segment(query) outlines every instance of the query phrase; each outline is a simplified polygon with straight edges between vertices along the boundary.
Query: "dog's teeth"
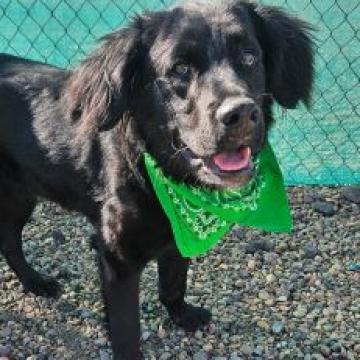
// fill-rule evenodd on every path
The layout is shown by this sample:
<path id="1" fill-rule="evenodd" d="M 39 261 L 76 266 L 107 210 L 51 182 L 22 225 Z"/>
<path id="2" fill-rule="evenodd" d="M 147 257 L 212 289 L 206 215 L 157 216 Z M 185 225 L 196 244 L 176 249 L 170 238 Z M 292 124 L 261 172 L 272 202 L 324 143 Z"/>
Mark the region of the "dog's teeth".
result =
<path id="1" fill-rule="evenodd" d="M 202 166 L 203 164 L 203 160 L 198 158 L 197 159 L 193 159 L 190 161 L 191 165 L 196 167 L 197 166 Z"/>

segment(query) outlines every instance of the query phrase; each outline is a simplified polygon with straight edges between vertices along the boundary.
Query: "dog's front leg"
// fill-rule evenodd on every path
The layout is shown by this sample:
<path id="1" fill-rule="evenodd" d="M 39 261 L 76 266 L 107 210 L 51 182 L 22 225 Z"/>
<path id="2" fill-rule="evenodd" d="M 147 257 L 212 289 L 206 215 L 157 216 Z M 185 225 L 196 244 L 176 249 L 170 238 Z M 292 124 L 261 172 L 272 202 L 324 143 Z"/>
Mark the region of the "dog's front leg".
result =
<path id="1" fill-rule="evenodd" d="M 139 307 L 139 283 L 141 271 L 137 269 L 130 270 L 117 261 L 102 256 L 100 261 L 102 280 L 103 293 L 108 319 L 110 338 L 112 345 L 114 360 L 138 360 L 142 358 L 140 350 L 140 330 Z"/>
<path id="2" fill-rule="evenodd" d="M 160 300 L 166 308 L 171 319 L 178 325 L 182 327 L 187 331 L 193 331 L 207 324 L 211 319 L 211 313 L 207 310 L 199 306 L 194 306 L 185 302 L 184 298 L 187 285 L 187 272 L 190 261 L 188 259 L 182 258 L 178 251 L 174 248 L 172 248 L 162 254 L 158 259 L 159 283 L 159 290 Z"/>

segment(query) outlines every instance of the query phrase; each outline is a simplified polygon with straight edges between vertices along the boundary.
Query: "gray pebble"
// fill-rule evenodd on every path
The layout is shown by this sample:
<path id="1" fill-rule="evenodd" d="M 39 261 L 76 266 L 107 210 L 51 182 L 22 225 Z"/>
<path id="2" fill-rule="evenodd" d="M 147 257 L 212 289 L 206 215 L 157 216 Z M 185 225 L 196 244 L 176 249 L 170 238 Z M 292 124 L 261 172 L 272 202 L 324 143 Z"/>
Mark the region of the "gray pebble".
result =
<path id="1" fill-rule="evenodd" d="M 304 253 L 305 258 L 314 259 L 319 253 L 319 251 L 317 245 L 314 241 L 309 241 L 305 246 L 304 251 L 305 255 Z"/>
<path id="2" fill-rule="evenodd" d="M 10 328 L 6 328 L 6 327 L 0 330 L 0 338 L 5 338 L 11 335 L 11 330 Z"/>
<path id="3" fill-rule="evenodd" d="M 325 360 L 325 358 L 323 357 L 324 356 L 318 353 L 314 353 L 313 355 L 312 353 L 311 359 L 314 360 Z"/>
<path id="4" fill-rule="evenodd" d="M 299 330 L 301 331 L 296 331 L 294 334 L 293 338 L 297 341 L 299 342 L 303 342 L 307 337 L 307 333 L 304 331 Z"/>
<path id="5" fill-rule="evenodd" d="M 235 226 L 232 230 L 232 232 L 231 232 L 233 236 L 237 238 L 242 239 L 246 236 L 246 232 L 247 232 L 245 228 L 239 226 Z"/>
<path id="6" fill-rule="evenodd" d="M 144 331 L 146 332 L 143 332 L 141 337 L 143 341 L 146 341 L 150 338 L 151 334 L 149 331 Z"/>
<path id="7" fill-rule="evenodd" d="M 60 245 L 64 244 L 66 240 L 64 234 L 59 230 L 54 230 L 51 235 L 51 237 L 53 241 L 55 247 L 59 247 Z"/>
<path id="8" fill-rule="evenodd" d="M 10 353 L 11 351 L 9 346 L 4 346 L 0 345 L 0 357 L 6 357 L 10 356 Z"/>
<path id="9" fill-rule="evenodd" d="M 293 315 L 297 318 L 303 318 L 307 313 L 307 307 L 304 305 L 299 305 L 295 310 L 293 313 Z"/>
<path id="10" fill-rule="evenodd" d="M 238 353 L 235 353 L 231 354 L 231 355 L 229 359 L 230 360 L 242 360 L 242 358 L 241 357 L 236 354 Z"/>
<path id="11" fill-rule="evenodd" d="M 99 352 L 99 356 L 100 360 L 111 360 L 111 356 L 110 356 L 109 352 L 104 349 L 101 349 Z"/>
<path id="12" fill-rule="evenodd" d="M 93 317 L 93 315 L 92 311 L 91 311 L 87 309 L 84 309 L 80 310 L 80 317 L 84 319 L 88 319 Z"/>
<path id="13" fill-rule="evenodd" d="M 245 252 L 251 254 L 253 254 L 259 251 L 270 251 L 274 248 L 274 244 L 269 240 L 268 239 L 264 239 L 262 240 L 255 240 L 248 243 L 245 248 Z"/>
<path id="14" fill-rule="evenodd" d="M 334 341 L 336 342 L 332 342 L 331 346 L 331 350 L 336 353 L 341 353 L 342 349 L 342 345 L 338 342 Z"/>
<path id="15" fill-rule="evenodd" d="M 261 356 L 263 353 L 263 347 L 259 345 L 253 350 L 253 354 L 257 356 Z"/>
<path id="16" fill-rule="evenodd" d="M 271 331 L 275 334 L 281 334 L 284 330 L 284 325 L 283 323 L 279 321 L 276 321 L 272 323 L 271 327 Z"/>
<path id="17" fill-rule="evenodd" d="M 343 194 L 344 198 L 351 202 L 356 204 L 360 204 L 360 186 L 350 186 L 352 187 L 347 187 L 343 190 Z"/>
<path id="18" fill-rule="evenodd" d="M 204 351 L 202 350 L 194 354 L 193 359 L 194 360 L 208 360 L 208 354 Z"/>
<path id="19" fill-rule="evenodd" d="M 164 354 L 163 352 L 159 358 L 159 360 L 167 360 L 171 359 L 172 355 L 168 352 L 164 352 Z"/>
<path id="20" fill-rule="evenodd" d="M 48 338 L 52 338 L 57 336 L 57 334 L 55 330 L 51 329 L 50 330 L 46 332 L 46 337 Z"/>
<path id="21" fill-rule="evenodd" d="M 314 209 L 315 210 L 320 213 L 326 216 L 331 216 L 335 214 L 336 212 L 335 207 L 332 203 L 323 201 L 317 201 L 312 204 L 312 205 Z"/>
<path id="22" fill-rule="evenodd" d="M 253 347 L 249 346 L 251 345 L 245 344 L 240 348 L 241 353 L 243 353 L 245 355 L 251 355 L 253 351 Z"/>
<path id="23" fill-rule="evenodd" d="M 321 345 L 319 348 L 319 350 L 324 356 L 328 357 L 331 353 L 331 351 L 329 347 L 325 345 Z"/>

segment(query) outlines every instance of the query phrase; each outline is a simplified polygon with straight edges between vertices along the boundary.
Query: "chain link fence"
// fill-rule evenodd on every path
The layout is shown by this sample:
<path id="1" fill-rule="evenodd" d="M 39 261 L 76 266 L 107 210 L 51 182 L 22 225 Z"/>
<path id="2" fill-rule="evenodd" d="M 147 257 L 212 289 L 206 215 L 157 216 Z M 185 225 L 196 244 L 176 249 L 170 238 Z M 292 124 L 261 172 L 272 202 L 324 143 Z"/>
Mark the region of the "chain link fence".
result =
<path id="1" fill-rule="evenodd" d="M 272 133 L 271 138 L 279 157 L 287 184 L 360 184 L 360 93 L 359 88 L 360 66 L 360 43 L 359 39 L 360 5 L 359 0 L 262 0 L 263 3 L 283 6 L 291 12 L 311 22 L 317 30 L 315 36 L 317 46 L 316 69 L 316 80 L 312 107 L 309 111 L 302 107 L 296 110 L 286 111 L 277 108 L 277 124 Z M 96 38 L 126 23 L 133 14 L 170 5 L 173 0 L 0 0 L 0 52 L 6 52 L 61 66 L 74 66 L 93 48 Z"/>

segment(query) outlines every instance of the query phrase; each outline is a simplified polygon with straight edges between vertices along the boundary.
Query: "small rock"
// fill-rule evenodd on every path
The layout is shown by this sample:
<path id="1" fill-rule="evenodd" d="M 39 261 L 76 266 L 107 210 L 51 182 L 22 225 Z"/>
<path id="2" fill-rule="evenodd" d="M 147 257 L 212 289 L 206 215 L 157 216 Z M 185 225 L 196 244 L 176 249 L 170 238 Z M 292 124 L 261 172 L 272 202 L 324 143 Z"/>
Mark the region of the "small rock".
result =
<path id="1" fill-rule="evenodd" d="M 267 321 L 265 320 L 259 320 L 257 323 L 258 326 L 263 329 L 268 329 L 269 326 Z"/>
<path id="2" fill-rule="evenodd" d="M 319 350 L 322 354 L 323 355 L 326 357 L 328 357 L 331 353 L 331 351 L 329 347 L 325 345 L 321 345 L 319 349 Z"/>
<path id="3" fill-rule="evenodd" d="M 166 337 L 166 332 L 164 328 L 160 325 L 158 329 L 157 334 L 160 339 L 162 339 Z"/>
<path id="4" fill-rule="evenodd" d="M 251 355 L 253 351 L 253 349 L 250 345 L 246 344 L 244 344 L 240 349 L 241 353 L 243 353 L 245 355 Z"/>
<path id="5" fill-rule="evenodd" d="M 208 360 L 208 356 L 206 352 L 204 351 L 200 351 L 196 353 L 195 353 L 193 357 L 193 360 Z"/>
<path id="6" fill-rule="evenodd" d="M 237 353 L 232 353 L 229 359 L 230 360 L 241 360 L 241 357 L 238 356 Z"/>
<path id="7" fill-rule="evenodd" d="M 6 357 L 10 356 L 10 351 L 11 353 L 10 347 L 6 346 L 4 346 L 0 345 L 0 357 Z"/>
<path id="8" fill-rule="evenodd" d="M 249 260 L 247 264 L 247 268 L 250 270 L 254 270 L 256 267 L 256 261 L 254 260 Z"/>
<path id="9" fill-rule="evenodd" d="M 305 306 L 299 305 L 295 310 L 293 313 L 293 315 L 297 318 L 303 318 L 307 313 L 307 308 Z"/>
<path id="10" fill-rule="evenodd" d="M 4 329 L 0 330 L 0 338 L 3 338 L 1 337 L 5 338 L 11 335 L 11 329 L 9 328 L 2 328 Z"/>
<path id="11" fill-rule="evenodd" d="M 307 336 L 307 332 L 299 330 L 300 331 L 296 331 L 293 336 L 294 340 L 298 342 L 304 342 L 302 341 L 306 340 Z"/>
<path id="12" fill-rule="evenodd" d="M 314 353 L 313 355 L 312 353 L 311 359 L 314 360 L 325 360 L 325 358 L 323 357 L 324 356 L 318 353 Z"/>
<path id="13" fill-rule="evenodd" d="M 264 290 L 260 290 L 258 294 L 258 298 L 262 300 L 267 300 L 271 298 L 270 294 L 266 291 Z"/>
<path id="14" fill-rule="evenodd" d="M 251 275 L 248 271 L 244 270 L 240 270 L 239 273 L 239 277 L 242 279 L 247 279 L 251 277 Z"/>
<path id="15" fill-rule="evenodd" d="M 360 186 L 350 186 L 352 187 L 347 187 L 343 190 L 343 194 L 344 198 L 351 202 L 356 204 L 360 204 Z"/>
<path id="16" fill-rule="evenodd" d="M 342 345 L 338 342 L 336 341 L 332 343 L 331 346 L 331 350 L 336 353 L 341 353 L 342 349 Z"/>
<path id="17" fill-rule="evenodd" d="M 179 355 L 179 360 L 186 360 L 190 359 L 186 351 L 182 351 Z"/>
<path id="18" fill-rule="evenodd" d="M 315 210 L 320 213 L 326 216 L 331 216 L 335 214 L 336 212 L 335 207 L 332 203 L 323 201 L 317 201 L 312 204 L 312 205 L 314 209 Z"/>
<path id="19" fill-rule="evenodd" d="M 329 268 L 328 272 L 333 275 L 337 275 L 340 271 L 341 273 L 342 268 L 340 263 L 337 262 L 335 263 Z"/>
<path id="20" fill-rule="evenodd" d="M 103 337 L 99 337 L 101 338 L 96 339 L 94 342 L 96 345 L 101 346 L 105 346 L 107 343 L 107 338 Z"/>
<path id="21" fill-rule="evenodd" d="M 100 360 L 111 360 L 111 356 L 110 355 L 106 350 L 102 349 L 99 352 L 99 354 Z"/>
<path id="22" fill-rule="evenodd" d="M 272 283 L 276 281 L 276 279 L 275 275 L 271 274 L 268 274 L 266 277 L 266 282 L 268 283 Z"/>
<path id="23" fill-rule="evenodd" d="M 151 334 L 149 331 L 144 331 L 146 332 L 143 332 L 141 337 L 143 341 L 146 341 L 150 338 Z"/>
<path id="24" fill-rule="evenodd" d="M 335 317 L 335 321 L 340 322 L 344 321 L 343 320 L 343 316 L 341 312 L 338 312 Z"/>
<path id="25" fill-rule="evenodd" d="M 60 245 L 64 244 L 66 240 L 64 234 L 59 230 L 54 230 L 51 235 L 53 242 L 55 247 L 59 247 Z"/>
<path id="26" fill-rule="evenodd" d="M 46 337 L 49 338 L 53 338 L 57 336 L 57 332 L 55 330 L 51 329 L 50 330 L 46 332 Z"/>
<path id="27" fill-rule="evenodd" d="M 164 352 L 164 354 L 163 352 L 159 358 L 159 360 L 167 360 L 171 359 L 172 355 L 168 352 Z"/>
<path id="28" fill-rule="evenodd" d="M 208 352 L 212 350 L 213 348 L 212 344 L 211 343 L 207 343 L 209 344 L 205 344 L 203 347 L 203 350 L 206 352 Z"/>
<path id="29" fill-rule="evenodd" d="M 48 350 L 47 346 L 40 346 L 38 351 L 40 352 L 38 353 L 45 354 L 49 351 Z"/>
<path id="30" fill-rule="evenodd" d="M 93 313 L 89 310 L 87 309 L 83 309 L 81 310 L 80 311 L 80 317 L 84 319 L 92 318 L 93 317 Z"/>
<path id="31" fill-rule="evenodd" d="M 309 241 L 305 246 L 304 250 L 305 254 L 304 253 L 305 258 L 314 259 L 319 253 L 319 251 L 317 245 L 314 241 Z"/>
<path id="32" fill-rule="evenodd" d="M 274 248 L 274 244 L 270 241 L 266 239 L 262 239 L 264 240 L 258 240 L 252 241 L 246 245 L 245 250 L 246 253 L 253 254 L 259 251 L 270 251 Z"/>
<path id="33" fill-rule="evenodd" d="M 26 346 L 26 345 L 30 343 L 31 340 L 30 337 L 24 337 L 22 341 L 22 344 Z"/>
<path id="34" fill-rule="evenodd" d="M 259 357 L 263 354 L 263 347 L 259 345 L 253 350 L 253 354 Z"/>
<path id="35" fill-rule="evenodd" d="M 271 331 L 275 334 L 281 334 L 284 330 L 284 325 L 283 323 L 279 321 L 276 321 L 272 323 L 271 327 Z"/>
<path id="36" fill-rule="evenodd" d="M 348 271 L 360 271 L 360 263 L 353 263 L 348 266 Z"/>
<path id="37" fill-rule="evenodd" d="M 235 238 L 243 239 L 246 235 L 247 230 L 243 227 L 237 226 L 235 226 L 232 231 L 233 236 L 237 237 Z"/>

